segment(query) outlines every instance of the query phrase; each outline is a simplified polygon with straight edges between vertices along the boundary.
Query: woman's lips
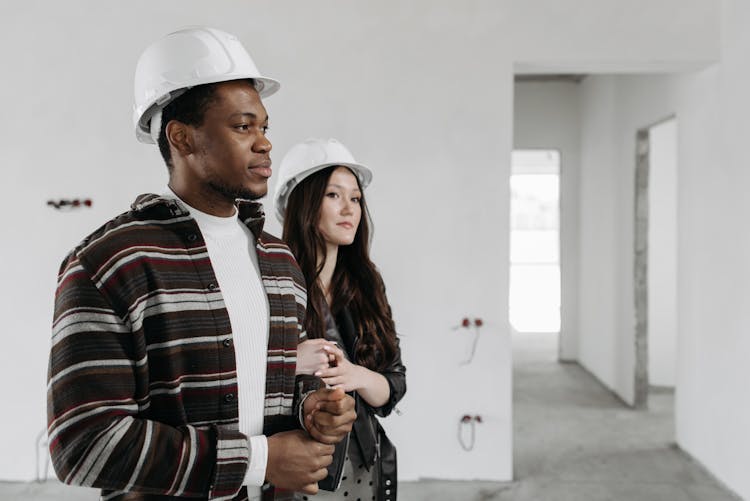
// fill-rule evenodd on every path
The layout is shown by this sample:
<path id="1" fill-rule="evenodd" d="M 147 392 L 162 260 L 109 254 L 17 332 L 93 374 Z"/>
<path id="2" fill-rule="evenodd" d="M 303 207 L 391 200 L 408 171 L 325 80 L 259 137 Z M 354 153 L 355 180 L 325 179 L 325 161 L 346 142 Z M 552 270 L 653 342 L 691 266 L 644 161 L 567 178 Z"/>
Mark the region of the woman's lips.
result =
<path id="1" fill-rule="evenodd" d="M 337 225 L 348 229 L 352 229 L 353 228 L 353 224 L 349 222 L 340 222 L 342 223 L 337 223 Z"/>

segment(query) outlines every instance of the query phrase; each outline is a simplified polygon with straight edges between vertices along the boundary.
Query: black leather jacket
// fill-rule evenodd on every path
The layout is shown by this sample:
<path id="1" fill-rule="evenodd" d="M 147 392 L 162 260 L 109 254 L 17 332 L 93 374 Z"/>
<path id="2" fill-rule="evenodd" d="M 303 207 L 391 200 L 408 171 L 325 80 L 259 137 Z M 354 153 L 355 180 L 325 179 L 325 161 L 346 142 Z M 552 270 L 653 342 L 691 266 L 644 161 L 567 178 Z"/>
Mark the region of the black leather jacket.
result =
<path id="1" fill-rule="evenodd" d="M 353 434 L 368 469 L 373 466 L 376 468 L 376 500 L 381 501 L 395 501 L 397 492 L 397 478 L 396 451 L 375 416 L 386 417 L 391 413 L 406 392 L 406 369 L 402 362 L 398 339 L 396 353 L 393 362 L 385 369 L 378 372 L 386 378 L 390 388 L 390 396 L 388 402 L 379 407 L 372 407 L 354 392 L 357 417 L 353 427 Z M 351 314 L 348 309 L 344 309 L 336 318 L 337 327 L 345 344 L 350 360 L 354 360 L 354 355 L 358 341 L 357 330 L 354 325 Z M 345 460 L 345 454 L 340 454 L 338 448 L 334 458 L 334 463 Z"/>

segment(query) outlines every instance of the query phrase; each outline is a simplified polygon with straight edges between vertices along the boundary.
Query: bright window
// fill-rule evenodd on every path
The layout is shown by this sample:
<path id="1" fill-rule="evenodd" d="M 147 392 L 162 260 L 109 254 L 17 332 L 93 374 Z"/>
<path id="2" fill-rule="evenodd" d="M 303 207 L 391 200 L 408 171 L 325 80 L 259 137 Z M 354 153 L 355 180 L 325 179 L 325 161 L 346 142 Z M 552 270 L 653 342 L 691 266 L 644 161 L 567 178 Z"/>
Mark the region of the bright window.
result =
<path id="1" fill-rule="evenodd" d="M 519 332 L 560 332 L 560 289 L 559 236 L 559 184 L 560 156 L 557 150 L 515 150 L 512 155 L 511 191 L 510 282 L 509 304 L 511 325 Z"/>

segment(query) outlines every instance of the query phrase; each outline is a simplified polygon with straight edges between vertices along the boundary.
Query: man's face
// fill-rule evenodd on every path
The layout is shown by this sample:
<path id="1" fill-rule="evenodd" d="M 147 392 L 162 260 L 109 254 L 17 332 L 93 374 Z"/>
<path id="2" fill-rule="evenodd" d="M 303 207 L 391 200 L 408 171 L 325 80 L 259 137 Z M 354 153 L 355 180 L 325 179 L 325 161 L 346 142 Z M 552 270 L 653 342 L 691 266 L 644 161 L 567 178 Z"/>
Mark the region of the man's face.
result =
<path id="1" fill-rule="evenodd" d="M 193 153 L 195 162 L 191 162 L 190 175 L 198 190 L 209 197 L 218 196 L 232 201 L 237 198 L 258 199 L 267 193 L 267 183 L 272 172 L 269 154 L 272 146 L 266 135 L 268 116 L 256 90 L 247 81 L 232 81 L 218 84 L 215 90 L 215 99 L 207 106 L 202 125 L 194 128 L 195 148 Z"/>

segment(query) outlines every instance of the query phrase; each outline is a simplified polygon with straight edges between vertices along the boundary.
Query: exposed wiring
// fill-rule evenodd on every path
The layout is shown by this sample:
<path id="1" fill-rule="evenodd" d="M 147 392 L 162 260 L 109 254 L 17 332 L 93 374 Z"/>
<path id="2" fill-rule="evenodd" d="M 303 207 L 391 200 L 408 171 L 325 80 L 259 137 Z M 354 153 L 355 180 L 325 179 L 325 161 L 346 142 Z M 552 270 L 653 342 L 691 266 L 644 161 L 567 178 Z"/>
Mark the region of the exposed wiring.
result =
<path id="1" fill-rule="evenodd" d="M 473 323 L 474 329 L 474 337 L 472 342 L 472 346 L 470 354 L 467 360 L 461 362 L 461 365 L 466 365 L 472 362 L 475 354 L 480 334 L 480 329 L 483 324 L 482 318 L 475 318 Z M 468 319 L 464 318 L 463 327 L 468 327 Z"/>
<path id="2" fill-rule="evenodd" d="M 468 328 L 471 324 L 470 319 L 466 317 L 464 317 L 459 325 L 452 326 L 450 330 L 457 330 L 463 328 Z"/>
<path id="3" fill-rule="evenodd" d="M 474 449 L 476 438 L 476 424 L 482 422 L 481 416 L 477 415 L 475 416 L 465 415 L 459 420 L 458 427 L 458 440 L 462 448 L 468 452 Z M 464 439 L 464 430 L 467 426 L 469 429 L 469 439 L 467 443 Z"/>
<path id="4" fill-rule="evenodd" d="M 91 199 L 87 198 L 83 199 L 76 199 L 68 200 L 70 199 L 48 200 L 47 205 L 54 208 L 59 210 L 63 209 L 65 210 L 76 209 L 84 207 L 88 208 L 92 207 L 93 203 Z"/>

